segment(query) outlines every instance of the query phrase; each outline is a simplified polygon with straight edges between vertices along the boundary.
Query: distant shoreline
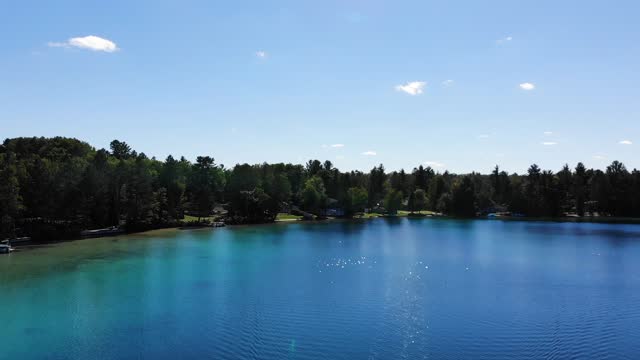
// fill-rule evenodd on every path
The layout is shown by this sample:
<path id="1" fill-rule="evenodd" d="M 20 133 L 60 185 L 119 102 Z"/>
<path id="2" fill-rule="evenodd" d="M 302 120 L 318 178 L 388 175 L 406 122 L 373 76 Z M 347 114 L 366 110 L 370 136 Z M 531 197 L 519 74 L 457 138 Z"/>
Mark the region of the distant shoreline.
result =
<path id="1" fill-rule="evenodd" d="M 299 224 L 324 224 L 334 222 L 365 222 L 375 220 L 387 220 L 408 219 L 412 221 L 418 220 L 471 221 L 496 221 L 519 222 L 574 223 L 597 224 L 626 225 L 640 225 L 640 218 L 596 217 L 584 217 L 580 218 L 572 217 L 548 218 L 518 217 L 500 217 L 496 218 L 478 217 L 465 218 L 448 216 L 414 216 L 401 215 L 397 216 L 378 216 L 354 218 L 339 218 L 331 217 L 320 220 L 306 220 L 288 219 L 265 223 L 226 225 L 227 228 L 234 229 L 267 226 Z M 52 246 L 64 243 L 80 241 L 88 241 L 99 239 L 116 238 L 120 236 L 151 235 L 155 232 L 170 231 L 183 231 L 196 230 L 217 229 L 209 226 L 191 227 L 175 227 L 159 228 L 136 232 L 125 233 L 113 236 L 73 239 L 68 239 L 46 243 L 34 243 L 26 245 L 17 245 L 13 247 L 19 251 Z"/>
<path id="2" fill-rule="evenodd" d="M 97 149 L 85 142 L 72 138 L 20 137 L 5 140 L 0 147 L 0 197 L 3 203 L 0 207 L 0 240 L 17 236 L 33 239 L 33 243 L 45 243 L 88 236 L 94 237 L 180 226 L 206 226 L 212 222 L 223 221 L 227 224 L 253 224 L 284 220 L 290 224 L 302 216 L 311 221 L 319 216 L 347 217 L 358 215 L 368 218 L 395 214 L 409 217 L 448 216 L 472 218 L 481 214 L 510 221 L 520 219 L 520 215 L 537 216 L 526 221 L 640 223 L 640 189 L 640 169 L 629 170 L 620 161 L 613 161 L 605 171 L 590 169 L 580 162 L 573 169 L 566 165 L 559 171 L 544 170 L 534 163 L 522 174 L 504 172 L 497 165 L 488 175 L 477 172 L 455 174 L 419 165 L 411 170 L 389 171 L 381 164 L 368 171 L 341 171 L 330 161 L 310 160 L 305 164 L 282 163 L 238 164 L 230 168 L 217 163 L 212 156 L 198 156 L 195 162 L 169 156 L 164 161 L 136 151 L 123 141 L 113 140 L 108 149 Z M 575 218 L 580 214 L 607 216 Z M 413 210 L 432 209 L 416 215 Z"/>

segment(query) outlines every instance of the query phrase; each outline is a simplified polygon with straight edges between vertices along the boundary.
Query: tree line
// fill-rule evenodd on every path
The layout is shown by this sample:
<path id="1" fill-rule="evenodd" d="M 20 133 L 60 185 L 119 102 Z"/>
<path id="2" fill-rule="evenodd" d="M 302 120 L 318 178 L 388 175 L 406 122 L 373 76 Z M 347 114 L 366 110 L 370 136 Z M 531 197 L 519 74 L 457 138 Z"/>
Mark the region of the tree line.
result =
<path id="1" fill-rule="evenodd" d="M 604 170 L 588 169 L 580 162 L 573 170 L 567 165 L 557 172 L 541 169 L 534 163 L 525 174 L 510 174 L 496 167 L 488 176 L 477 173 L 464 174 L 440 173 L 429 167 L 418 166 L 408 173 L 403 170 L 389 172 L 380 164 L 367 173 L 359 171 L 340 172 L 330 161 L 311 160 L 304 165 L 286 164 L 239 164 L 230 169 L 216 163 L 212 156 L 198 156 L 195 162 L 169 156 L 162 161 L 135 151 L 125 142 L 114 140 L 108 149 L 95 149 L 87 143 L 73 138 L 17 138 L 5 140 L 0 148 L 0 238 L 24 235 L 44 240 L 73 236 L 83 229 L 119 226 L 134 231 L 182 224 L 186 215 L 201 219 L 218 213 L 227 223 L 258 223 L 274 221 L 279 212 L 297 212 L 319 216 L 335 213 L 341 216 L 350 217 L 366 211 L 393 214 L 400 210 L 413 211 L 429 210 L 453 216 L 469 217 L 495 212 L 505 212 L 535 217 L 586 216 L 640 217 L 640 171 L 627 169 L 622 163 L 615 161 Z"/>

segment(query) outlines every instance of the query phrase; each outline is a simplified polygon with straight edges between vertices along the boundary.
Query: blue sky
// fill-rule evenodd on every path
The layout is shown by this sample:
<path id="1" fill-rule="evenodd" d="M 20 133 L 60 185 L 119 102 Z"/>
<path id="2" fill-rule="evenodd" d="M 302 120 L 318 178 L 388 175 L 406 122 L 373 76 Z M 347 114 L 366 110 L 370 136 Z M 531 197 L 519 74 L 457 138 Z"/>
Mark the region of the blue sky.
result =
<path id="1" fill-rule="evenodd" d="M 602 168 L 617 158 L 631 168 L 640 167 L 640 28 L 640 4 L 634 1 L 384 1 L 372 0 L 276 1 L 3 1 L 0 22 L 0 137 L 61 135 L 80 138 L 100 148 L 116 138 L 127 142 L 137 150 L 157 157 L 210 155 L 227 166 L 240 162 L 305 162 L 310 158 L 329 159 L 339 168 L 367 170 L 380 162 L 392 170 L 429 164 L 439 170 L 489 172 L 496 163 L 510 172 L 523 172 L 532 162 L 556 171 L 565 163 Z"/>

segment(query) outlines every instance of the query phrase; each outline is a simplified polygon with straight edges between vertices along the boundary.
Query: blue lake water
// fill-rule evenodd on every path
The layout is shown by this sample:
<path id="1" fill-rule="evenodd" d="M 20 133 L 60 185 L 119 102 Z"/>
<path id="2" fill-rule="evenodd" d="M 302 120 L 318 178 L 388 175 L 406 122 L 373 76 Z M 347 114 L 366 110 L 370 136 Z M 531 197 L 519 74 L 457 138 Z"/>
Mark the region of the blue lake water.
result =
<path id="1" fill-rule="evenodd" d="M 172 230 L 120 237 L 72 242 L 0 257 L 0 359 L 598 359 L 638 359 L 640 355 L 640 225 L 411 219 L 379 219 L 370 221 L 275 225 L 186 231 Z"/>

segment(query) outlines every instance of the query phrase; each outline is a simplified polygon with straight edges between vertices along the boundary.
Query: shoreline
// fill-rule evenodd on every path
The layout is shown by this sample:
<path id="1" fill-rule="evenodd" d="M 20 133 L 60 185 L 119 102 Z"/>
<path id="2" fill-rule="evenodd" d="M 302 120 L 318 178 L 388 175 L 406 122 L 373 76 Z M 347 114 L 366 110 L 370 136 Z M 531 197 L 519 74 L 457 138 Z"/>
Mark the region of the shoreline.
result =
<path id="1" fill-rule="evenodd" d="M 269 226 L 299 224 L 325 224 L 333 222 L 365 222 L 378 219 L 387 220 L 408 219 L 413 221 L 417 220 L 486 221 L 531 222 L 570 223 L 600 224 L 623 225 L 640 225 L 640 218 L 600 217 L 570 217 L 548 218 L 520 217 L 499 217 L 495 218 L 481 217 L 475 217 L 465 218 L 439 215 L 435 216 L 428 215 L 424 216 L 413 216 L 406 214 L 392 216 L 386 215 L 351 218 L 342 218 L 330 217 L 320 220 L 287 219 L 277 220 L 268 223 L 240 224 L 227 225 L 223 228 L 219 228 L 208 226 L 202 226 L 186 227 L 182 226 L 168 227 L 162 227 L 136 232 L 124 233 L 116 235 L 106 236 L 58 240 L 60 241 L 13 246 L 14 253 L 66 243 L 80 241 L 89 241 L 99 239 L 117 238 L 121 236 L 127 236 L 138 235 L 147 236 L 152 235 L 157 232 L 176 231 L 194 231 L 210 229 L 239 228 L 246 228 L 262 226 Z"/>

